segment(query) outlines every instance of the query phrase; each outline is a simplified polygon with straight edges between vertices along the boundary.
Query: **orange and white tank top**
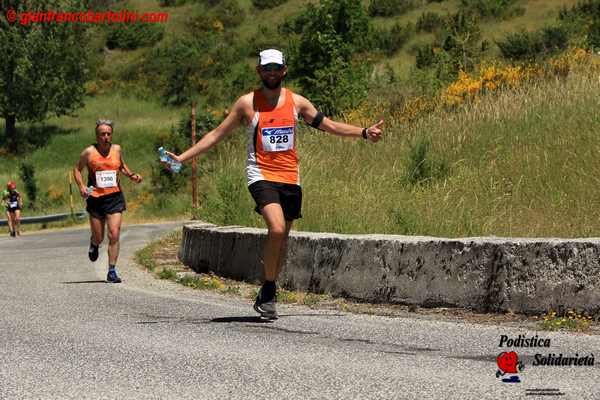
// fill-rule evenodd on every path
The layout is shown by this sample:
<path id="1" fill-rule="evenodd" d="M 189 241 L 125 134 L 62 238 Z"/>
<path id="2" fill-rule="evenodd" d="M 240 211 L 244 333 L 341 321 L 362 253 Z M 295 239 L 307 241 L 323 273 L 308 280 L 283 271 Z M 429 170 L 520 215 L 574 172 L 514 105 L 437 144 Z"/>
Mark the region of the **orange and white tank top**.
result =
<path id="1" fill-rule="evenodd" d="M 105 158 L 97 149 L 95 145 L 88 160 L 88 186 L 95 186 L 91 196 L 98 197 L 114 193 L 121 191 L 119 177 L 119 171 L 121 167 L 121 160 L 113 145 L 111 147 L 107 156 Z"/>
<path id="2" fill-rule="evenodd" d="M 285 96 L 284 104 L 280 107 L 275 108 L 269 104 L 260 90 L 255 90 L 253 96 L 254 116 L 247 130 L 248 138 L 246 172 L 248 185 L 261 180 L 300 185 L 299 171 L 297 151 L 297 127 L 298 117 L 291 91 L 287 89 L 282 89 Z"/>

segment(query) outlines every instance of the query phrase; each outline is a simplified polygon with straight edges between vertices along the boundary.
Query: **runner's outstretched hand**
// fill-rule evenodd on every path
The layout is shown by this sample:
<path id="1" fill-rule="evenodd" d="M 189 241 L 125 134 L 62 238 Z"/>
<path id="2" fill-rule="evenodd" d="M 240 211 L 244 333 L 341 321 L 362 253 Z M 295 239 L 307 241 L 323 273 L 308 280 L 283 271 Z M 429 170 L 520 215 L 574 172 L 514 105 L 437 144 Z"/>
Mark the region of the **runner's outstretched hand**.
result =
<path id="1" fill-rule="evenodd" d="M 179 162 L 181 162 L 180 157 L 175 154 L 171 152 L 167 151 L 164 152 L 173 159 Z"/>
<path id="2" fill-rule="evenodd" d="M 380 140 L 383 133 L 383 128 L 384 120 L 382 119 L 375 124 L 368 128 L 367 129 L 367 138 L 373 142 L 376 142 Z"/>
<path id="3" fill-rule="evenodd" d="M 181 163 L 181 161 L 179 157 L 175 154 L 171 152 L 165 150 L 165 154 L 172 159 L 177 161 Z M 171 169 L 170 163 L 168 162 L 161 161 L 161 163 L 167 170 L 172 172 Z"/>

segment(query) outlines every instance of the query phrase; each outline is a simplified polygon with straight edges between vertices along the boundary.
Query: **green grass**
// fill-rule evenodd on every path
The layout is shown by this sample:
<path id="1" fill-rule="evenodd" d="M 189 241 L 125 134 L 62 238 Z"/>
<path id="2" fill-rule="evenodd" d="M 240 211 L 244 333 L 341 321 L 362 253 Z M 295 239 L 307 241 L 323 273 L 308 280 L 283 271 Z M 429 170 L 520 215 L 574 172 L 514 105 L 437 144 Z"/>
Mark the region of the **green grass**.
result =
<path id="1" fill-rule="evenodd" d="M 137 263 L 144 266 L 152 272 L 156 269 L 156 263 L 154 259 L 153 254 L 158 245 L 156 242 L 151 244 L 136 252 L 135 257 Z"/>
<path id="2" fill-rule="evenodd" d="M 584 332 L 588 331 L 593 320 L 593 317 L 578 313 L 575 311 L 572 310 L 565 312 L 561 315 L 557 315 L 556 311 L 550 311 L 545 315 L 539 323 L 540 330 L 553 331 L 563 330 L 577 332 Z"/>
<path id="3" fill-rule="evenodd" d="M 219 278 L 215 277 L 210 277 L 210 278 L 198 276 L 189 275 L 185 275 L 176 281 L 186 286 L 196 289 L 215 289 L 219 290 L 224 288 L 223 284 Z"/>
<path id="4" fill-rule="evenodd" d="M 178 279 L 177 278 L 177 272 L 168 268 L 166 268 L 159 272 L 158 275 L 159 279 L 174 280 Z"/>

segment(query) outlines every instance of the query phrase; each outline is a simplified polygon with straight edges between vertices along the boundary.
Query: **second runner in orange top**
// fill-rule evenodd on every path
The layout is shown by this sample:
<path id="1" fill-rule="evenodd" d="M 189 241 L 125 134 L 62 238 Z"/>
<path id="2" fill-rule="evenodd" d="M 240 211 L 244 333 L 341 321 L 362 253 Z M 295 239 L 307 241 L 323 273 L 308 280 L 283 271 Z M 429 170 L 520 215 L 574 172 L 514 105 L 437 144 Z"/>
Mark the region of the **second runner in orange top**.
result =
<path id="1" fill-rule="evenodd" d="M 110 145 L 110 149 L 107 155 L 103 156 L 98 150 L 97 146 L 93 146 L 89 153 L 89 157 L 87 161 L 88 177 L 88 186 L 93 186 L 95 190 L 89 195 L 93 197 L 98 197 L 114 193 L 121 191 L 120 184 L 119 174 L 122 164 L 120 156 L 114 145 Z"/>

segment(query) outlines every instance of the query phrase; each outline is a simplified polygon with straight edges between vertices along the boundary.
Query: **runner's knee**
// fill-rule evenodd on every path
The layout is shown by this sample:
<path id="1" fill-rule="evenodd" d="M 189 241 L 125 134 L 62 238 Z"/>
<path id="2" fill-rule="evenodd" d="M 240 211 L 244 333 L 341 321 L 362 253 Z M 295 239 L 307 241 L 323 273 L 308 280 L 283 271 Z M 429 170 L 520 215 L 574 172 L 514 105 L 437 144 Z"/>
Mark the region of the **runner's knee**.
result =
<path id="1" fill-rule="evenodd" d="M 286 229 L 285 224 L 275 224 L 269 228 L 268 232 L 269 236 L 275 239 L 279 239 L 280 240 L 285 239 L 287 233 Z"/>
<path id="2" fill-rule="evenodd" d="M 108 238 L 110 243 L 113 244 L 119 241 L 120 231 L 117 227 L 116 229 L 109 229 L 108 232 Z"/>

